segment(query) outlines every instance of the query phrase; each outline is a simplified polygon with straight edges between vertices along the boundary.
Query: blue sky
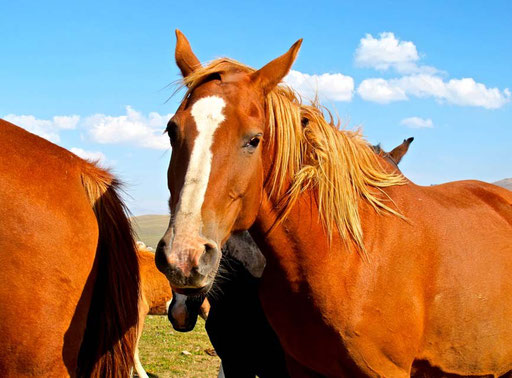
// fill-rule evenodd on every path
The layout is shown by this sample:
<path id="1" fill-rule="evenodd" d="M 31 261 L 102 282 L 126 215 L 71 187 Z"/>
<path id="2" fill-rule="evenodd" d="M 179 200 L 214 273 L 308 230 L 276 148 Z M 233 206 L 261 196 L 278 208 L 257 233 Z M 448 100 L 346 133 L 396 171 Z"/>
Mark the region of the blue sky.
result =
<path id="1" fill-rule="evenodd" d="M 168 197 L 165 174 L 170 154 L 166 138 L 160 135 L 168 118 L 176 109 L 179 95 L 166 102 L 174 89 L 166 86 L 180 77 L 173 59 L 176 27 L 184 32 L 200 60 L 205 62 L 219 56 L 229 56 L 257 68 L 284 52 L 299 38 L 305 38 L 300 54 L 287 81 L 307 96 L 317 89 L 324 104 L 335 111 L 349 127 L 361 125 L 367 138 L 373 143 L 381 142 L 385 149 L 390 149 L 409 136 L 416 137 L 401 169 L 414 182 L 425 185 L 469 178 L 492 181 L 512 176 L 512 108 L 510 90 L 512 86 L 512 2 L 424 1 L 335 2 L 323 1 L 250 2 L 92 1 L 85 2 L 29 1 L 1 2 L 0 7 L 0 115 L 84 156 L 100 157 L 127 183 L 128 203 L 134 214 L 166 213 Z"/>

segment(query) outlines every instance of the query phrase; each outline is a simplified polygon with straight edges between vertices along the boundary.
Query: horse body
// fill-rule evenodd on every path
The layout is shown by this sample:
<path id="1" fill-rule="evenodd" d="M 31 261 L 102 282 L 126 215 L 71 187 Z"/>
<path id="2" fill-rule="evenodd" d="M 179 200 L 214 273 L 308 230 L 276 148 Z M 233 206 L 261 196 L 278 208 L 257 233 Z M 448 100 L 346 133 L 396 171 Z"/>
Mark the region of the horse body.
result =
<path id="1" fill-rule="evenodd" d="M 94 276 L 93 265 L 95 258 L 98 229 L 93 211 L 86 197 L 82 196 L 77 199 L 75 193 L 83 192 L 78 167 L 72 163 L 71 155 L 64 158 L 56 146 L 46 155 L 41 147 L 42 141 L 28 137 L 29 134 L 6 123 L 0 122 L 2 160 L 0 175 L 0 206 L 2 210 L 0 233 L 1 264 L 3 268 L 2 283 L 0 287 L 1 313 L 0 333 L 3 341 L 0 350 L 0 376 L 19 374 L 64 376 L 68 371 L 63 358 L 65 338 L 47 337 L 52 334 L 64 336 L 69 331 L 75 334 L 71 339 L 73 345 L 65 345 L 71 367 L 76 365 L 81 338 L 76 336 L 83 334 L 87 318 L 87 312 L 74 318 L 75 311 L 80 301 L 84 309 L 88 309 L 92 294 L 92 286 L 85 287 L 90 273 Z M 61 256 L 54 252 L 57 248 L 72 252 L 71 258 L 63 261 Z M 61 200 L 57 205 L 47 206 L 47 200 L 56 194 Z M 51 174 L 57 175 L 56 180 L 46 178 Z M 57 302 L 53 299 L 65 297 L 65 301 Z M 78 215 L 72 218 L 66 217 L 69 213 Z M 34 253 L 34 251 L 44 251 L 47 253 Z"/>
<path id="2" fill-rule="evenodd" d="M 343 247 L 344 241 L 334 239 L 330 246 L 324 235 L 323 226 L 313 217 L 308 217 L 310 199 L 301 199 L 282 225 L 265 238 L 261 237 L 261 230 L 267 230 L 275 220 L 268 216 L 274 207 L 269 202 L 262 210 L 253 231 L 267 260 L 259 295 L 266 315 L 279 336 L 285 350 L 296 360 L 310 369 L 327 376 L 409 376 L 414 361 L 425 361 L 447 373 L 466 375 L 503 374 L 512 369 L 512 331 L 508 323 L 512 316 L 512 301 L 508 299 L 512 284 L 507 274 L 512 266 L 512 247 L 509 230 L 512 219 L 512 194 L 492 185 L 475 182 L 458 182 L 431 187 L 420 187 L 411 183 L 387 190 L 409 222 L 396 217 L 379 215 L 362 205 L 362 214 L 365 241 L 370 261 L 365 263 L 358 254 Z M 500 213 L 491 208 L 501 207 Z M 486 223 L 476 222 L 483 217 Z"/>
<path id="3" fill-rule="evenodd" d="M 137 267 L 130 229 L 115 190 L 115 183 L 111 176 L 67 151 L 0 119 L 0 263 L 2 267 L 2 284 L 0 288 L 0 334 L 2 341 L 0 348 L 0 376 L 75 376 L 80 365 L 80 375 L 100 375 L 113 368 L 127 375 L 131 358 L 122 354 L 133 347 L 137 314 L 136 306 L 138 281 Z M 113 308 L 124 295 L 132 295 L 124 303 L 125 309 Z M 125 274 L 137 286 L 118 280 Z M 117 259 L 122 268 L 112 266 L 112 259 Z M 104 307 L 107 295 L 112 307 Z M 111 329 L 104 331 L 105 322 L 109 322 Z M 113 273 L 108 269 L 119 269 L 120 273 Z M 125 235 L 131 241 L 125 242 L 121 240 Z"/>

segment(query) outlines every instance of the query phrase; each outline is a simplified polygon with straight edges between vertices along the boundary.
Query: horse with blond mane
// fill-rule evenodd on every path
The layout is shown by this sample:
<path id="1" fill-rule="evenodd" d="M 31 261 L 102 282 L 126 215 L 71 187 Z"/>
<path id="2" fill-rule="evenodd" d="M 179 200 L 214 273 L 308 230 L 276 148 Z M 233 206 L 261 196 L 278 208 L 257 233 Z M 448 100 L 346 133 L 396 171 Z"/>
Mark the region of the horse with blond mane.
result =
<path id="1" fill-rule="evenodd" d="M 293 91 L 280 83 L 291 68 L 302 42 L 295 43 L 288 52 L 256 71 L 230 59 L 218 59 L 203 68 L 186 39 L 178 30 L 175 56 L 187 92 L 167 128 L 173 150 L 168 172 L 172 220 L 156 251 L 158 269 L 165 273 L 175 291 L 190 294 L 208 291 L 220 261 L 220 249 L 232 232 L 249 229 L 267 260 L 259 291 L 262 306 L 285 351 L 291 377 L 325 376 L 332 377 L 370 377 L 449 376 L 500 376 L 512 371 L 512 279 L 512 192 L 479 181 L 462 181 L 427 187 L 417 186 L 403 176 L 395 166 L 373 152 L 359 132 L 341 130 L 333 123 L 326 121 L 319 107 L 304 105 Z"/>
<path id="2" fill-rule="evenodd" d="M 138 315 L 139 271 L 131 227 L 118 193 L 120 184 L 111 174 L 65 150 L 6 121 L 0 120 L 0 259 L 2 282 L 0 286 L 0 377 L 40 376 L 45 377 L 128 377 L 132 368 Z"/>

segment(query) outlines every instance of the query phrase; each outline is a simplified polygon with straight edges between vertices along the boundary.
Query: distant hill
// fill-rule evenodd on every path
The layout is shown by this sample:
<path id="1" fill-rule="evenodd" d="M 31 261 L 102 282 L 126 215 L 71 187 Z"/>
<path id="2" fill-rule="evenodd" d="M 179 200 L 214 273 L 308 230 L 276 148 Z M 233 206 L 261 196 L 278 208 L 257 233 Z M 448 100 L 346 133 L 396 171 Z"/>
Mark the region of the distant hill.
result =
<path id="1" fill-rule="evenodd" d="M 158 242 L 162 237 L 167 229 L 169 223 L 170 217 L 167 215 L 144 215 L 131 218 L 134 229 L 136 233 L 136 239 L 141 241 L 145 243 L 148 247 L 156 248 Z"/>
<path id="2" fill-rule="evenodd" d="M 503 187 L 507 189 L 512 190 L 512 178 L 508 178 L 492 183 L 494 184 Z"/>

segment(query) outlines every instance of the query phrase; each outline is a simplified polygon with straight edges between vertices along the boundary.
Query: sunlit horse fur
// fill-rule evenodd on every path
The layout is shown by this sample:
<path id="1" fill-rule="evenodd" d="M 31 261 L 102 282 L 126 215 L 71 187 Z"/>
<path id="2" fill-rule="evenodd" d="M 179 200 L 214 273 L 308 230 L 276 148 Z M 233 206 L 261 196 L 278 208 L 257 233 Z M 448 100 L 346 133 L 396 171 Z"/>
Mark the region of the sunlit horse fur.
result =
<path id="1" fill-rule="evenodd" d="M 286 353 L 291 376 L 374 376 L 399 377 L 452 374 L 467 376 L 500 376 L 512 370 L 512 279 L 512 193 L 502 188 L 476 181 L 463 181 L 428 187 L 417 186 L 401 175 L 392 164 L 375 154 L 359 133 L 338 129 L 324 120 L 319 108 L 303 105 L 293 92 L 280 84 L 295 60 L 300 44 L 296 43 L 288 52 L 256 71 L 230 60 L 220 59 L 203 68 L 183 35 L 177 32 L 176 60 L 188 89 L 187 94 L 167 128 L 173 148 L 168 174 L 171 212 L 181 223 L 172 221 L 157 250 L 156 262 L 176 289 L 190 293 L 208 290 L 218 265 L 219 249 L 233 231 L 249 229 L 267 260 L 259 291 L 262 306 Z M 186 214 L 181 214 L 181 193 L 198 183 L 204 187 L 195 201 L 193 224 L 185 224 Z M 188 161 L 201 158 L 209 177 L 189 175 Z M 195 139 L 198 135 L 211 144 L 195 149 L 205 154 L 194 157 Z"/>
<path id="2" fill-rule="evenodd" d="M 130 225 L 118 193 L 119 183 L 111 174 L 65 150 L 10 123 L 0 120 L 0 264 L 2 268 L 0 291 L 0 377 L 38 376 L 43 377 L 81 376 L 86 377 L 128 377 L 132 368 L 136 336 L 139 275 L 137 259 Z"/>

